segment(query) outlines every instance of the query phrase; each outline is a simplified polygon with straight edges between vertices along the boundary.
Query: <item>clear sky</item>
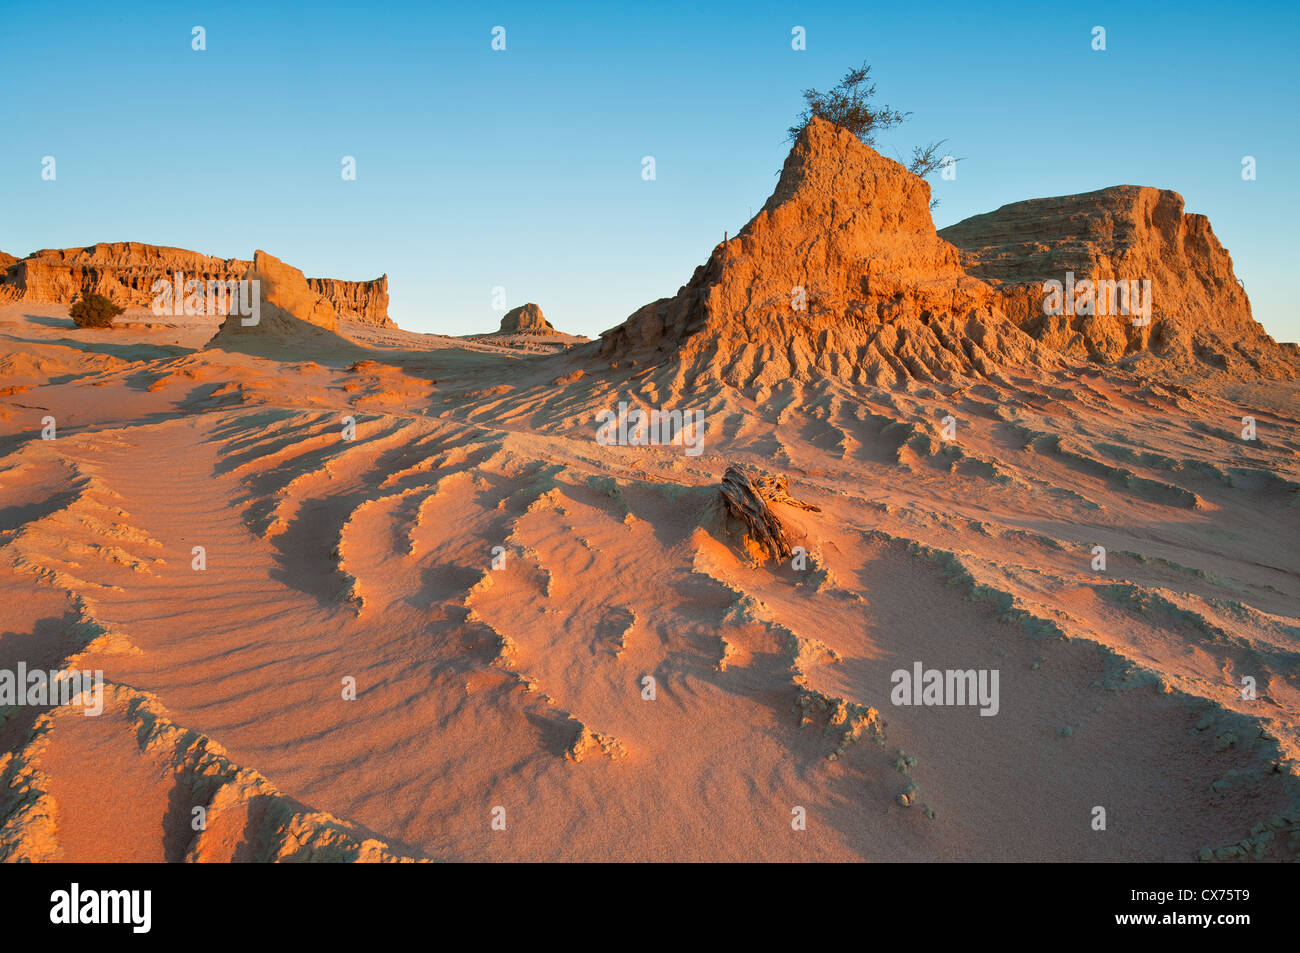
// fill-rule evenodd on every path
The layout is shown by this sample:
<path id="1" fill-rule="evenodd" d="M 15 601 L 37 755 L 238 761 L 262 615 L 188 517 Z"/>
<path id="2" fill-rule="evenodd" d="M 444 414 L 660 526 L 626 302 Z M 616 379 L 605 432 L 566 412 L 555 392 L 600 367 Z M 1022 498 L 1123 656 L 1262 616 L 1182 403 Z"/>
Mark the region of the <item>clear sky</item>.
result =
<path id="1" fill-rule="evenodd" d="M 390 275 L 391 315 L 407 329 L 458 334 L 494 330 L 493 287 L 503 286 L 508 307 L 534 300 L 560 329 L 591 335 L 616 324 L 643 303 L 676 292 L 726 232 L 735 233 L 770 194 L 787 148 L 784 131 L 802 107 L 801 89 L 832 86 L 849 66 L 871 62 L 880 101 L 915 114 L 877 143 L 885 154 L 903 156 L 913 143 L 947 137 L 961 162 L 956 182 L 935 182 L 938 227 L 1015 200 L 1130 183 L 1175 189 L 1212 222 L 1251 298 L 1256 316 L 1278 340 L 1300 340 L 1300 313 L 1293 290 L 1300 216 L 1300 3 L 1288 2 L 955 4 L 493 3 L 450 9 L 435 3 L 21 3 L 5 0 L 0 40 L 0 249 L 21 257 L 39 248 L 133 240 L 246 259 L 260 247 L 313 275 L 352 279 Z M 1257 180 L 1242 181 L 1242 156 L 1256 158 Z M 40 178 L 44 156 L 56 157 L 56 180 Z M 1106 28 L 1106 51 L 1092 50 L 1092 28 Z M 356 181 L 341 178 L 343 156 L 356 159 Z M 790 48 L 794 26 L 805 27 L 807 49 Z M 206 29 L 206 51 L 191 49 L 195 25 Z M 505 51 L 491 49 L 495 26 L 505 27 Z M 656 179 L 642 179 L 644 156 L 654 156 Z"/>

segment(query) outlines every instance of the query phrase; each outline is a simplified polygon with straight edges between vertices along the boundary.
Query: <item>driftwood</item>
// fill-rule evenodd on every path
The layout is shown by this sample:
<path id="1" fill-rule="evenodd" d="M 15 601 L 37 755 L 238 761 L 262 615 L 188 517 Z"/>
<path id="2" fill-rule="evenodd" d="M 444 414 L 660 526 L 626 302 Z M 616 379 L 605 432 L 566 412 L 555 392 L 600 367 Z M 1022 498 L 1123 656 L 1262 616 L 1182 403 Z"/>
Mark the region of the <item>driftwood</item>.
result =
<path id="1" fill-rule="evenodd" d="M 793 498 L 788 494 L 788 483 L 784 476 L 771 476 L 732 465 L 727 468 L 720 486 L 720 500 L 726 515 L 744 524 L 747 540 L 764 555 L 779 559 L 789 559 L 793 554 L 788 532 L 769 504 L 779 503 L 801 509 L 820 512 L 818 507 Z"/>

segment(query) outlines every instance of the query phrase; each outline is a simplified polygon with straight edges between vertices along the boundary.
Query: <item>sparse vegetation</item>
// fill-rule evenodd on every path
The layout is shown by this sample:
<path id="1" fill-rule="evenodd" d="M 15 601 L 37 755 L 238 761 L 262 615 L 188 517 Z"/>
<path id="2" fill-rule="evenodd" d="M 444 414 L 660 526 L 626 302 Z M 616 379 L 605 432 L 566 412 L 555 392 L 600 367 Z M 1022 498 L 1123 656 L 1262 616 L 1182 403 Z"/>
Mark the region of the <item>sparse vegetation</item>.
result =
<path id="1" fill-rule="evenodd" d="M 885 105 L 877 107 L 872 103 L 877 88 L 870 80 L 870 66 L 864 62 L 860 67 L 849 70 L 836 86 L 825 92 L 810 88 L 802 93 L 807 105 L 799 117 L 797 123 L 788 129 L 788 138 L 793 141 L 815 116 L 826 120 L 851 132 L 863 143 L 874 148 L 876 132 L 898 125 L 911 116 L 911 112 L 902 112 Z M 925 178 L 944 166 L 945 156 L 939 152 L 947 139 L 913 147 L 912 158 L 905 164 L 912 173 Z M 930 209 L 938 205 L 938 199 L 932 199 Z M 962 161 L 954 156 L 950 162 Z"/>
<path id="2" fill-rule="evenodd" d="M 70 307 L 69 314 L 78 328 L 95 328 L 112 327 L 114 318 L 125 310 L 107 297 L 89 290 L 83 290 L 77 301 Z"/>
<path id="3" fill-rule="evenodd" d="M 803 94 L 807 104 L 796 125 L 788 129 L 788 138 L 793 141 L 815 116 L 824 119 L 850 131 L 866 145 L 874 146 L 875 131 L 890 128 L 904 121 L 910 114 L 895 110 L 888 106 L 874 107 L 871 102 L 876 92 L 875 83 L 869 83 L 870 66 L 864 63 L 861 67 L 849 70 L 838 85 L 824 93 L 815 89 L 806 89 Z"/>

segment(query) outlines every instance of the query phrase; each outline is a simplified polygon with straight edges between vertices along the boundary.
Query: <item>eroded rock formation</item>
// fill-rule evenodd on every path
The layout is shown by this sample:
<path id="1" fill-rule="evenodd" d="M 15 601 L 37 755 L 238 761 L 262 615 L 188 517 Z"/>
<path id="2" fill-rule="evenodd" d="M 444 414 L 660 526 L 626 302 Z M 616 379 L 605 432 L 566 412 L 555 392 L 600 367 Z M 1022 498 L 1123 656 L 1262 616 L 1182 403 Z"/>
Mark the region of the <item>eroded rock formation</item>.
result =
<path id="1" fill-rule="evenodd" d="M 1172 191 L 1126 184 L 1083 194 L 1021 201 L 969 218 L 938 232 L 960 249 L 964 268 L 996 288 L 1000 308 L 1023 329 L 1045 345 L 1080 359 L 1109 364 L 1130 355 L 1149 353 L 1188 370 L 1198 364 L 1273 377 L 1294 375 L 1290 360 L 1253 318 L 1247 294 L 1234 274 L 1231 258 L 1214 234 L 1205 215 L 1184 213 L 1184 198 Z M 1150 282 L 1150 314 L 1138 314 L 1143 304 L 1133 297 L 1125 312 L 1122 288 L 1111 293 L 1109 283 Z M 1088 286 L 1054 301 L 1044 282 L 1072 282 L 1077 290 L 1085 279 L 1091 284 L 1092 301 L 1088 301 Z"/>
<path id="2" fill-rule="evenodd" d="M 302 272 L 259 249 L 251 266 L 241 278 L 257 281 L 258 297 L 257 319 L 255 323 L 246 323 L 247 316 L 233 313 L 228 316 L 208 347 L 222 347 L 244 341 L 288 340 L 325 332 L 335 332 L 338 328 L 338 316 L 332 304 L 322 295 L 312 289 Z"/>
<path id="3" fill-rule="evenodd" d="M 388 315 L 388 283 L 386 274 L 372 281 L 348 281 L 326 278 L 308 278 L 307 281 L 312 290 L 328 299 L 341 316 L 370 326 L 396 328 L 395 324 Z"/>
<path id="4" fill-rule="evenodd" d="M 160 279 L 174 281 L 178 272 L 186 279 L 231 281 L 243 278 L 253 262 L 240 259 L 223 259 L 180 248 L 129 242 L 97 244 L 81 248 L 45 249 L 19 260 L 0 253 L 0 296 L 11 299 L 71 303 L 82 290 L 92 290 L 129 309 L 149 309 L 154 299 L 153 284 Z M 341 315 L 365 324 L 384 327 L 396 327 L 387 314 L 388 300 L 386 275 L 372 281 L 355 282 L 332 279 L 306 279 L 317 293 L 323 295 Z"/>
<path id="5" fill-rule="evenodd" d="M 559 333 L 544 316 L 539 306 L 533 303 L 528 303 L 510 310 L 503 316 L 498 333 L 505 334 L 555 334 Z"/>
<path id="6" fill-rule="evenodd" d="M 929 211 L 930 188 L 926 182 L 831 123 L 815 118 L 800 134 L 788 156 L 774 194 L 736 237 L 719 245 L 676 296 L 645 305 L 617 327 L 602 334 L 601 355 L 615 360 L 678 361 L 689 378 L 716 377 L 737 386 L 771 387 L 784 380 L 826 375 L 886 386 L 907 380 L 946 381 L 969 376 L 998 376 L 1000 365 L 1026 366 L 1052 358 L 999 311 L 994 290 L 962 269 L 957 250 L 937 235 Z"/>
<path id="7" fill-rule="evenodd" d="M 23 300 L 71 303 L 82 290 L 91 290 L 106 296 L 122 307 L 148 310 L 155 296 L 151 288 L 158 279 L 174 280 L 175 273 L 182 272 L 187 279 L 224 280 L 241 278 L 251 262 L 234 259 L 221 259 L 178 248 L 124 242 L 99 244 L 81 248 L 43 249 L 16 262 L 7 274 L 5 284 L 12 296 Z"/>

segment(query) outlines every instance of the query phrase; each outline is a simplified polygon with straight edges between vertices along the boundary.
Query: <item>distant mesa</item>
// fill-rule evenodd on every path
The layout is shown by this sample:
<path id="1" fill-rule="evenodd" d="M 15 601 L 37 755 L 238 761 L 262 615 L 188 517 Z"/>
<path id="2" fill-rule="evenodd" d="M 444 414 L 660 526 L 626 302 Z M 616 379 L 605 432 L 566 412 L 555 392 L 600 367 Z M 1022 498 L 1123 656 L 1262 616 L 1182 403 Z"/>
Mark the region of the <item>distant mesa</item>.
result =
<path id="1" fill-rule="evenodd" d="M 528 303 L 510 310 L 503 316 L 498 333 L 503 334 L 560 334 L 545 318 L 540 307 L 534 303 Z"/>
<path id="2" fill-rule="evenodd" d="M 924 180 L 859 141 L 851 132 L 815 117 L 799 134 L 785 163 L 775 191 L 760 211 L 734 238 L 719 245 L 676 296 L 644 305 L 620 326 L 603 333 L 599 351 L 605 359 L 675 363 L 688 378 L 721 380 L 734 386 L 764 388 L 827 376 L 883 387 L 909 381 L 947 381 L 966 376 L 1000 377 L 1000 365 L 1023 367 L 1054 358 L 999 311 L 994 289 L 963 271 L 956 248 L 937 236 L 929 211 L 930 187 Z"/>
<path id="3" fill-rule="evenodd" d="M 1184 214 L 1184 197 L 1173 191 L 1123 184 L 1088 193 L 1022 201 L 962 221 L 938 232 L 959 248 L 965 269 L 996 288 L 1000 308 L 1020 327 L 1046 346 L 1078 358 L 1108 364 L 1146 352 L 1187 370 L 1202 365 L 1274 377 L 1294 377 L 1294 363 L 1253 318 L 1247 293 L 1234 274 L 1231 259 L 1203 214 Z M 1150 281 L 1150 324 L 1137 324 L 1110 314 L 1044 313 L 1044 281 L 1065 282 L 1069 273 L 1075 282 Z M 1084 309 L 1098 312 L 1100 299 Z"/>
<path id="4" fill-rule="evenodd" d="M 571 335 L 559 330 L 546 319 L 539 305 L 531 302 L 505 312 L 497 331 L 465 336 L 469 340 L 534 353 L 554 353 L 567 350 L 576 345 L 588 343 L 589 339 L 580 335 Z"/>
<path id="5" fill-rule="evenodd" d="M 228 281 L 242 279 L 254 262 L 246 260 L 217 258 L 184 249 L 121 241 L 78 248 L 40 250 L 20 260 L 0 252 L 0 299 L 69 303 L 84 289 L 96 290 L 124 308 L 148 311 L 154 301 L 153 285 L 158 279 L 172 280 L 178 271 L 187 279 Z M 368 326 L 391 328 L 397 327 L 388 315 L 387 275 L 370 281 L 345 281 L 327 278 L 305 279 L 312 289 L 327 299 L 340 316 Z"/>

